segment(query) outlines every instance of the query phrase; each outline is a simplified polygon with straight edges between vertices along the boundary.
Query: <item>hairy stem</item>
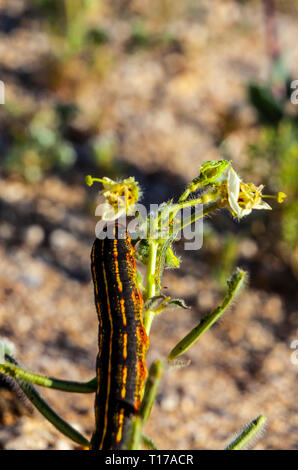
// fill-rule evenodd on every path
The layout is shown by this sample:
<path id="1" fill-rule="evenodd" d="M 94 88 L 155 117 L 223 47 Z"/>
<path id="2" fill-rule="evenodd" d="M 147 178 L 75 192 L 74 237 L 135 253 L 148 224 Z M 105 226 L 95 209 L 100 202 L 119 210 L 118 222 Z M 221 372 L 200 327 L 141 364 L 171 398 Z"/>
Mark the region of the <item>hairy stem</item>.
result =
<path id="1" fill-rule="evenodd" d="M 152 407 L 154 403 L 159 385 L 162 377 L 163 371 L 163 365 L 162 361 L 158 360 L 151 365 L 149 372 L 148 378 L 146 382 L 144 396 L 141 407 L 140 412 L 140 416 L 144 425 L 146 423 L 150 415 Z"/>
<path id="2" fill-rule="evenodd" d="M 261 414 L 248 425 L 239 436 L 237 436 L 235 440 L 228 445 L 225 450 L 240 450 L 250 445 L 258 436 L 263 427 L 267 420 L 266 416 Z"/>
<path id="3" fill-rule="evenodd" d="M 148 264 L 146 278 L 146 288 L 147 300 L 156 295 L 156 266 L 157 258 L 158 242 L 150 240 Z M 153 319 L 155 315 L 153 311 L 149 310 L 144 312 L 144 326 L 146 330 L 147 335 L 149 335 Z"/>
<path id="4" fill-rule="evenodd" d="M 66 392 L 77 393 L 93 393 L 96 391 L 97 383 L 96 377 L 88 382 L 78 382 L 61 380 L 39 374 L 34 373 L 12 364 L 8 363 L 3 363 L 5 364 L 0 364 L 0 372 L 13 378 L 17 380 L 22 380 L 33 384 Z"/>
<path id="5" fill-rule="evenodd" d="M 89 447 L 89 441 L 76 430 L 60 417 L 40 395 L 34 386 L 15 377 L 17 383 L 30 401 L 41 414 L 58 430 L 63 434 L 75 442 L 84 447 Z M 18 365 L 16 361 L 9 355 L 5 355 L 5 359 L 9 362 L 15 365 Z"/>

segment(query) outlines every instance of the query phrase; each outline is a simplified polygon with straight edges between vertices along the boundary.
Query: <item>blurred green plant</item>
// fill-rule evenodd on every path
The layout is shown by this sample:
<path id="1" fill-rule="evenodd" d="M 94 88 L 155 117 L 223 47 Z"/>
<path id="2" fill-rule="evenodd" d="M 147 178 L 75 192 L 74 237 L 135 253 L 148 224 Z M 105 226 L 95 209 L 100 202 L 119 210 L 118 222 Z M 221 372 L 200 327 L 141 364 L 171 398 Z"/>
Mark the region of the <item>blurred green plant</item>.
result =
<path id="1" fill-rule="evenodd" d="M 174 33 L 173 33 L 165 28 L 162 28 L 158 31 L 154 30 L 153 32 L 149 27 L 146 21 L 140 19 L 131 23 L 131 33 L 129 39 L 127 43 L 127 49 L 131 52 L 135 52 L 141 49 L 147 49 L 155 47 L 161 47 L 169 49 L 175 49 L 180 50 L 181 48 L 179 42 Z"/>
<path id="2" fill-rule="evenodd" d="M 90 141 L 90 145 L 94 161 L 96 166 L 101 168 L 104 172 L 110 172 L 114 170 L 115 164 L 115 159 L 117 151 L 117 142 L 115 137 L 113 133 L 107 133 L 94 138 Z"/>
<path id="3" fill-rule="evenodd" d="M 146 48 L 154 45 L 156 41 L 155 40 L 154 36 L 148 31 L 148 29 L 143 21 L 136 21 L 132 26 L 132 30 L 129 41 L 129 49 L 133 50 L 141 48 Z"/>
<path id="4" fill-rule="evenodd" d="M 255 141 L 248 146 L 249 164 L 246 168 L 250 174 L 258 175 L 272 191 L 278 187 L 283 187 L 288 196 L 287 203 L 280 208 L 279 214 L 281 237 L 284 243 L 282 249 L 283 254 L 285 254 L 296 275 L 298 275 L 298 189 L 297 185 L 298 171 L 298 108 L 291 101 L 292 90 L 291 85 L 292 81 L 285 65 L 284 57 L 280 53 L 276 56 L 272 56 L 271 73 L 269 79 L 266 83 L 256 82 L 248 84 L 248 100 L 257 113 L 260 126 L 260 131 Z M 289 255 L 294 251 L 294 256 Z"/>
<path id="5" fill-rule="evenodd" d="M 100 26 L 96 26 L 98 27 L 94 27 L 87 31 L 86 38 L 86 42 L 91 44 L 94 45 L 99 45 L 106 44 L 109 40 L 109 35 L 107 31 L 102 27 Z"/>
<path id="6" fill-rule="evenodd" d="M 76 53 L 81 50 L 87 38 L 88 30 L 88 24 L 87 17 L 92 7 L 97 4 L 96 0 L 32 0 L 42 14 L 46 22 L 57 36 L 63 38 L 62 46 L 63 44 L 63 53 L 67 55 Z"/>
<path id="7" fill-rule="evenodd" d="M 252 165 L 256 165 L 256 169 L 262 176 L 269 187 L 273 189 L 282 186 L 288 194 L 288 200 L 281 210 L 281 217 L 282 237 L 286 244 L 291 250 L 297 246 L 298 242 L 298 188 L 297 184 L 298 178 L 298 127 L 294 120 L 284 119 L 275 126 L 263 127 L 257 141 L 249 146 L 249 154 L 251 159 Z"/>
<path id="8" fill-rule="evenodd" d="M 8 153 L 4 158 L 3 169 L 10 173 L 15 173 L 21 176 L 29 182 L 36 182 L 42 179 L 46 173 L 55 168 L 63 169 L 71 167 L 75 162 L 76 158 L 76 154 L 72 144 L 63 137 L 63 128 L 75 113 L 75 108 L 70 106 L 61 105 L 54 108 L 51 107 L 43 108 L 33 115 L 27 116 L 22 115 L 22 113 L 18 116 L 13 115 L 10 131 L 12 142 L 9 148 Z"/>

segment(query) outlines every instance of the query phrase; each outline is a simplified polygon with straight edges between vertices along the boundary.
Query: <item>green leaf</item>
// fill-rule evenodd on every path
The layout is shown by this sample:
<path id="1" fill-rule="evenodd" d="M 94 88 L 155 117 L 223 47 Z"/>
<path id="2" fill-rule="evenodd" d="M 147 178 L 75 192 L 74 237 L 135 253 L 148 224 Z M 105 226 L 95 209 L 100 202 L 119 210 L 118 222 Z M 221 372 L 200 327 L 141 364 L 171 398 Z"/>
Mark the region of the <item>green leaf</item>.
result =
<path id="1" fill-rule="evenodd" d="M 145 310 L 149 310 L 154 311 L 159 308 L 164 301 L 167 297 L 165 295 L 161 294 L 153 297 L 149 299 L 148 300 L 145 304 Z"/>
<path id="2" fill-rule="evenodd" d="M 144 446 L 150 450 L 158 450 L 157 446 L 155 444 L 152 439 L 144 434 L 141 435 L 141 436 Z"/>
<path id="3" fill-rule="evenodd" d="M 97 379 L 95 378 L 87 382 L 78 382 L 61 380 L 39 374 L 34 373 L 28 370 L 27 370 L 5 361 L 6 362 L 0 363 L 0 373 L 4 374 L 16 380 L 21 380 L 25 382 L 32 383 L 44 387 L 71 393 L 95 393 L 97 386 Z"/>
<path id="4" fill-rule="evenodd" d="M 172 299 L 166 303 L 169 305 L 173 305 L 184 309 L 190 309 L 190 307 L 186 305 L 184 300 L 182 299 Z"/>
<path id="5" fill-rule="evenodd" d="M 246 426 L 239 436 L 238 436 L 227 446 L 225 450 L 241 450 L 248 447 L 251 447 L 255 442 L 263 428 L 267 420 L 266 415 L 261 414 L 247 426 Z"/>

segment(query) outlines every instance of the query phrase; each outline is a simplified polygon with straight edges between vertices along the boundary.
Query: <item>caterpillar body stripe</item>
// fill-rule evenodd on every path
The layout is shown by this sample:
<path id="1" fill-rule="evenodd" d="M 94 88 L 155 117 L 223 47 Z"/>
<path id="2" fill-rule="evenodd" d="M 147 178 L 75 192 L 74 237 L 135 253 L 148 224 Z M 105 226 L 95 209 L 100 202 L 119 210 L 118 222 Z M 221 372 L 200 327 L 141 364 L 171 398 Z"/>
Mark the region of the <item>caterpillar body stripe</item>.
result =
<path id="1" fill-rule="evenodd" d="M 97 388 L 95 400 L 95 418 L 96 426 L 91 441 L 90 449 L 95 450 L 120 449 L 124 447 L 131 418 L 139 409 L 142 397 L 142 392 L 147 373 L 145 359 L 148 342 L 142 319 L 143 300 L 136 283 L 136 264 L 134 256 L 135 251 L 124 228 L 116 225 L 114 231 L 115 239 L 95 239 L 91 254 L 91 263 L 95 300 L 99 323 L 98 346 L 98 352 L 96 368 L 97 376 Z"/>

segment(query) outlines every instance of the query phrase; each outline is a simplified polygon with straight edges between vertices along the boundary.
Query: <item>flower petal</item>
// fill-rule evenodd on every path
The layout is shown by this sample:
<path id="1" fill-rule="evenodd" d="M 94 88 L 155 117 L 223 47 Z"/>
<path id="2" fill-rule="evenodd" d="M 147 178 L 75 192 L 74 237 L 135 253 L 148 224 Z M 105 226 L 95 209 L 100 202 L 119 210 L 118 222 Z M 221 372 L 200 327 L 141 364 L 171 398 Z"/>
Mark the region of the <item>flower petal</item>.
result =
<path id="1" fill-rule="evenodd" d="M 241 181 L 237 174 L 232 167 L 231 167 L 228 172 L 227 183 L 228 199 L 230 207 L 237 217 L 239 217 L 241 213 L 241 208 L 238 203 L 239 194 L 240 190 L 240 183 Z"/>
<path id="2" fill-rule="evenodd" d="M 253 209 L 261 210 L 262 209 L 268 210 L 272 210 L 271 206 L 267 203 L 263 201 L 261 201 L 261 202 L 255 205 L 254 205 Z"/>

